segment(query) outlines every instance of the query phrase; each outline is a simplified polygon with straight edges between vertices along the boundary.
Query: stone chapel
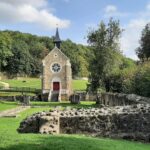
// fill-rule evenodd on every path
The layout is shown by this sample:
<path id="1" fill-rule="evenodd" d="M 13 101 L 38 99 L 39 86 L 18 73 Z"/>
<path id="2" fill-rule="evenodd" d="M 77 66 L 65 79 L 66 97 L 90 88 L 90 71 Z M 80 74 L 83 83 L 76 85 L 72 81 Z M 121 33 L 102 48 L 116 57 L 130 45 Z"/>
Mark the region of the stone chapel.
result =
<path id="1" fill-rule="evenodd" d="M 46 97 L 46 100 L 51 101 L 55 101 L 68 100 L 70 95 L 72 94 L 72 75 L 71 64 L 69 59 L 61 50 L 61 40 L 59 36 L 59 32 L 57 27 L 56 32 L 56 34 L 54 38 L 54 47 L 51 51 L 42 61 L 43 70 L 42 79 L 42 93 L 44 96 L 44 100 Z"/>

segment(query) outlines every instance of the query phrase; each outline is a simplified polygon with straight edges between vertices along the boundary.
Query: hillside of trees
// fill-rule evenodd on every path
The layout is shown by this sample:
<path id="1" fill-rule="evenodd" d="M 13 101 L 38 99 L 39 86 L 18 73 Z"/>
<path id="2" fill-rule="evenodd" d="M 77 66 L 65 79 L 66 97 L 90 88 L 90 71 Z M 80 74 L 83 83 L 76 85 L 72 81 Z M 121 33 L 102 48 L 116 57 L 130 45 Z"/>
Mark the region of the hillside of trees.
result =
<path id="1" fill-rule="evenodd" d="M 6 30 L 8 31 L 0 31 L 0 72 L 4 72 L 8 75 L 13 77 L 18 76 L 38 76 L 40 75 L 42 70 L 41 65 L 42 60 L 54 47 L 53 41 L 53 37 L 42 37 L 25 33 L 23 33 L 16 31 L 10 31 Z M 62 42 L 61 49 L 70 59 L 72 66 L 73 77 L 87 77 L 89 73 L 88 68 L 89 61 L 90 55 L 91 52 L 89 47 L 78 44 L 73 43 L 72 41 L 68 39 L 68 40 Z"/>
<path id="2" fill-rule="evenodd" d="M 124 56 L 123 55 L 120 49 L 120 45 L 119 40 L 121 36 L 122 32 L 119 22 L 112 19 L 110 19 L 107 25 L 102 20 L 97 28 L 97 29 L 90 31 L 87 36 L 89 46 L 82 45 L 73 43 L 70 39 L 62 42 L 61 49 L 70 59 L 72 66 L 73 77 L 89 77 L 89 81 L 88 90 L 95 92 L 100 91 L 114 92 L 125 93 L 133 93 L 144 96 L 150 97 L 150 24 L 147 24 L 141 33 L 140 46 L 135 50 L 139 58 L 138 62 Z M 19 32 L 11 31 L 0 31 L 0 72 L 4 72 L 8 75 L 12 77 L 21 76 L 32 76 L 36 77 L 40 76 L 42 71 L 41 62 L 44 57 L 54 48 L 53 37 L 41 37 L 34 35 Z"/>

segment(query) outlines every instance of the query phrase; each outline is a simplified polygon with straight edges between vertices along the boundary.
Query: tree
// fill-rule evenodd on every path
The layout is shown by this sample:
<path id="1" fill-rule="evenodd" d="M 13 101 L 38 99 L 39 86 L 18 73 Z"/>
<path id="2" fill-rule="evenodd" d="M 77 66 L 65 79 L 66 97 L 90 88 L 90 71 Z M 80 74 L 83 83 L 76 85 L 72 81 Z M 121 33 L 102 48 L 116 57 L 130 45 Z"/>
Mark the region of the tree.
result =
<path id="1" fill-rule="evenodd" d="M 9 74 L 21 74 L 19 75 L 23 74 L 30 75 L 31 69 L 30 64 L 31 60 L 32 60 L 28 50 L 28 46 L 24 41 L 20 40 L 16 41 L 14 41 L 12 45 L 12 50 L 13 56 L 9 57 L 8 62 L 8 64 L 6 68 L 7 69 Z"/>
<path id="2" fill-rule="evenodd" d="M 149 57 L 150 59 L 150 23 L 148 23 L 145 27 L 142 32 L 142 35 L 140 41 L 140 45 L 136 50 L 137 56 L 138 56 L 140 60 L 144 61 L 146 59 L 147 61 Z"/>
<path id="3" fill-rule="evenodd" d="M 9 34 L 7 33 L 4 33 L 0 34 L 0 70 L 1 72 L 3 67 L 4 68 L 7 64 L 8 63 L 7 59 L 11 56 L 13 55 L 11 51 L 12 44 L 12 40 Z"/>
<path id="4" fill-rule="evenodd" d="M 42 60 L 54 47 L 53 38 L 47 37 L 41 37 L 34 35 L 29 34 L 27 33 L 23 33 L 16 31 L 11 31 L 5 30 L 7 31 L 0 31 L 0 61 L 2 62 L 3 59 L 3 71 L 12 75 L 13 76 L 17 75 L 16 74 L 32 76 L 39 76 L 42 70 L 41 65 Z M 88 70 L 89 62 L 91 54 L 90 52 L 90 48 L 86 46 L 80 44 L 80 45 L 75 43 L 70 40 L 66 40 L 62 42 L 61 49 L 64 53 L 66 55 L 69 57 L 72 65 L 72 69 L 73 77 L 80 76 L 80 77 L 84 76 L 88 76 L 89 72 Z M 3 51 L 3 56 L 2 54 Z"/>
<path id="5" fill-rule="evenodd" d="M 136 64 L 132 59 L 128 58 L 122 56 L 122 64 L 114 71 L 110 77 L 110 87 L 112 92 L 125 93 L 133 93 L 134 90 L 133 85 L 133 81 L 132 81 L 134 77 L 135 73 L 137 70 L 137 66 Z"/>
<path id="6" fill-rule="evenodd" d="M 119 26 L 119 21 L 115 21 L 111 18 L 109 21 L 108 25 L 107 25 L 103 22 L 101 22 L 97 30 L 89 32 L 88 37 L 88 42 L 91 46 L 93 50 L 94 55 L 89 67 L 90 69 L 91 74 L 90 75 L 91 81 L 90 79 L 91 85 L 91 87 L 93 90 L 97 90 L 100 86 L 104 86 L 106 90 L 106 91 L 110 91 L 110 77 L 112 73 L 115 69 L 117 67 L 120 65 L 120 60 L 118 56 L 120 55 L 119 44 L 119 39 L 122 31 Z"/>
<path id="7" fill-rule="evenodd" d="M 72 41 L 68 39 L 69 40 L 67 40 L 62 43 L 61 49 L 64 53 L 70 60 L 72 69 L 73 77 L 79 76 L 80 72 L 80 62 L 78 58 L 79 56 L 79 50 L 77 44 L 73 43 Z"/>
<path id="8" fill-rule="evenodd" d="M 145 62 L 139 65 L 137 70 L 134 76 L 133 81 L 133 87 L 134 91 L 132 91 L 136 94 L 143 96 L 150 97 L 150 62 Z"/>

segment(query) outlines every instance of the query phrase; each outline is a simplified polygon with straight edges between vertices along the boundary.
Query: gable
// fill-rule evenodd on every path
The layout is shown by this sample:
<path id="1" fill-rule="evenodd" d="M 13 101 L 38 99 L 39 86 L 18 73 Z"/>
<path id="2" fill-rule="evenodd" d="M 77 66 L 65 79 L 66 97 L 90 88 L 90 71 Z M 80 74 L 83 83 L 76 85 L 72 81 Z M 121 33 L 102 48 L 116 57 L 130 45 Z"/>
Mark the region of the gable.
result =
<path id="1" fill-rule="evenodd" d="M 50 58 L 54 57 L 55 54 L 57 54 L 59 58 L 60 56 L 62 60 L 63 59 L 65 61 L 70 60 L 61 50 L 56 47 L 50 52 L 49 53 L 42 61 L 43 62 L 45 62 L 49 61 Z"/>

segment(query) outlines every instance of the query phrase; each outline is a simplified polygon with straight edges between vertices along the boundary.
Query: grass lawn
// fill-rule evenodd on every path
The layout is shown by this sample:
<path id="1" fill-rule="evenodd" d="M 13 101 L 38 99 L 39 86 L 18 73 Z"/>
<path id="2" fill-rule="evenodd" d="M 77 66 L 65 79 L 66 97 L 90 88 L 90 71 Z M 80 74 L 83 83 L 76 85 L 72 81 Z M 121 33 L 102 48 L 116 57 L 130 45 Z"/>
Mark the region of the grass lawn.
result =
<path id="1" fill-rule="evenodd" d="M 131 142 L 123 140 L 115 140 L 104 138 L 95 138 L 89 137 L 82 135 L 51 135 L 31 134 L 21 134 L 17 133 L 16 129 L 19 127 L 19 124 L 25 117 L 30 115 L 36 112 L 44 110 L 48 110 L 51 108 L 46 106 L 46 103 L 37 103 L 33 102 L 32 105 L 42 105 L 46 107 L 37 108 L 32 108 L 21 113 L 19 117 L 15 118 L 0 118 L 0 150 L 149 150 L 150 148 L 150 144 L 146 144 L 135 142 Z M 86 105 L 90 106 L 94 103 L 88 102 L 83 102 L 80 107 Z M 52 106 L 52 103 L 48 103 L 48 104 Z M 57 106 L 55 102 L 55 106 Z M 2 105 L 1 102 L 0 105 Z M 66 105 L 67 106 L 70 104 Z"/>
<path id="2" fill-rule="evenodd" d="M 52 107 L 61 106 L 62 108 L 62 109 L 66 107 L 82 108 L 96 107 L 97 107 L 97 106 L 94 101 L 81 101 L 81 103 L 79 104 L 73 105 L 69 103 L 71 102 L 67 101 L 65 102 L 59 102 L 61 103 L 55 102 L 31 102 L 31 106 L 35 107 L 38 106 L 44 107 L 48 106 L 52 108 Z"/>
<path id="3" fill-rule="evenodd" d="M 3 85 L 0 81 L 0 87 L 3 87 Z"/>
<path id="4" fill-rule="evenodd" d="M 12 102 L 0 101 L 0 112 L 5 110 L 17 107 L 17 102 Z"/>
<path id="5" fill-rule="evenodd" d="M 84 80 L 73 80 L 73 89 L 76 90 L 86 90 L 87 85 L 88 81 Z"/>
<path id="6" fill-rule="evenodd" d="M 23 78 L 19 79 L 3 80 L 3 82 L 10 83 L 8 84 L 12 87 L 27 87 L 40 89 L 41 87 L 41 79 L 35 78 Z M 88 82 L 89 81 L 81 80 L 73 80 L 73 89 L 76 90 L 84 90 L 86 89 L 86 85 Z"/>
<path id="7" fill-rule="evenodd" d="M 3 82 L 9 83 L 10 87 L 27 87 L 40 89 L 41 87 L 41 80 L 37 78 L 22 78 L 20 79 L 15 79 L 3 80 Z"/>

